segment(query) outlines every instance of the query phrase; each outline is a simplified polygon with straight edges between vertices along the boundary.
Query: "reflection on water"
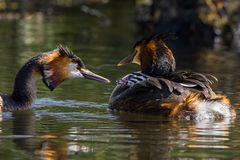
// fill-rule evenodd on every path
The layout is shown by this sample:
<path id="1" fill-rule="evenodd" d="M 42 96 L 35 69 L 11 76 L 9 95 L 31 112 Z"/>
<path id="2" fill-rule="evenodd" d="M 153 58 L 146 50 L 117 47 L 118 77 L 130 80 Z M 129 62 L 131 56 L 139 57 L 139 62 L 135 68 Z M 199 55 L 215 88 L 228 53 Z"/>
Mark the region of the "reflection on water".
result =
<path id="1" fill-rule="evenodd" d="M 231 159 L 239 156 L 240 140 L 239 136 L 240 132 L 239 118 L 233 119 L 225 119 L 216 122 L 202 121 L 193 122 L 189 121 L 178 121 L 161 117 L 123 113 L 113 113 L 107 110 L 108 98 L 115 84 L 105 85 L 83 79 L 79 80 L 66 81 L 54 91 L 50 92 L 40 81 L 38 85 L 38 97 L 32 110 L 13 113 L 1 113 L 0 118 L 0 157 L 7 159 L 109 159 L 129 159 L 134 160 L 143 159 L 182 158 L 221 158 Z M 54 15 L 48 17 L 39 14 L 12 21 L 1 21 L 0 30 L 0 62 L 0 93 L 11 93 L 15 74 L 20 67 L 26 60 L 39 52 L 52 50 L 60 43 L 67 46 L 83 59 L 89 69 L 108 78 L 113 82 L 127 73 L 138 70 L 138 66 L 130 65 L 119 69 L 114 65 L 130 52 L 133 40 L 132 20 L 133 10 L 133 3 L 128 1 L 120 5 L 118 1 L 110 1 L 114 12 L 109 11 L 109 7 L 102 7 L 101 11 L 111 19 L 111 26 L 105 26 L 96 21 L 96 19 L 86 14 L 81 13 Z M 177 68 L 210 73 L 216 76 L 220 81 L 213 87 L 217 92 L 227 94 L 236 108 L 239 116 L 240 76 L 239 52 L 222 46 L 213 48 L 187 47 L 175 41 L 170 43 L 173 48 L 177 61 Z"/>
<path id="2" fill-rule="evenodd" d="M 48 99 L 46 104 L 52 104 L 56 102 L 57 106 L 45 107 L 37 107 L 35 110 L 16 112 L 12 114 L 11 119 L 3 119 L 0 128 L 1 128 L 0 139 L 3 144 L 5 140 L 9 144 L 14 144 L 14 150 L 21 150 L 29 157 L 36 156 L 42 159 L 64 159 L 71 157 L 75 159 L 82 157 L 89 159 L 96 157 L 100 157 L 103 159 L 123 159 L 127 158 L 135 160 L 140 159 L 160 159 L 164 157 L 225 157 L 225 154 L 229 155 L 239 148 L 234 146 L 234 142 L 239 142 L 239 138 L 232 138 L 233 127 L 240 127 L 231 119 L 227 119 L 217 122 L 202 121 L 200 122 L 178 121 L 161 117 L 123 113 L 112 113 L 106 110 L 106 105 L 95 105 L 89 102 L 90 106 L 84 105 L 88 102 L 77 102 L 74 104 L 83 104 L 83 106 L 75 107 L 68 101 L 60 101 Z M 222 150 L 224 155 L 216 155 Z M 12 124 L 7 123 L 12 120 Z M 38 105 L 42 100 L 40 98 Z M 239 156 L 238 152 L 234 153 Z M 66 104 L 62 106 L 58 104 Z M 204 155 L 201 153 L 209 153 Z M 212 150 L 210 153 L 209 148 Z M 0 147 L 0 150 L 4 148 Z"/>
<path id="3" fill-rule="evenodd" d="M 231 147 L 225 144 L 222 144 L 222 142 L 229 141 L 229 128 L 231 124 L 232 119 L 224 119 L 224 120 L 220 122 L 204 123 L 206 122 L 197 123 L 193 126 L 190 126 L 189 129 L 189 137 L 188 135 L 189 141 L 192 143 L 188 144 L 187 143 L 187 147 L 192 148 L 229 148 Z"/>

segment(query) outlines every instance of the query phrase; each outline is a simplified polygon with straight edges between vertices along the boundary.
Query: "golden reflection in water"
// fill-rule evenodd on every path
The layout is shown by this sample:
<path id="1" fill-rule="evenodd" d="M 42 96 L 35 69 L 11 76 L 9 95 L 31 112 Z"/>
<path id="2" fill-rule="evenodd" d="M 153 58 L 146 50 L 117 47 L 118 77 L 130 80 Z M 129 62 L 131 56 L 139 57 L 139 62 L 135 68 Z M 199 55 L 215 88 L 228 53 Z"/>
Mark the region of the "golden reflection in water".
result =
<path id="1" fill-rule="evenodd" d="M 197 122 L 193 125 L 189 126 L 188 129 L 187 135 L 186 137 L 188 142 L 185 147 L 192 148 L 230 148 L 226 142 L 228 142 L 230 139 L 230 127 L 231 125 L 234 121 L 234 119 L 230 119 L 226 118 L 221 121 L 217 122 L 207 122 L 205 121 L 201 122 Z"/>
<path id="2" fill-rule="evenodd" d="M 65 159 L 70 156 L 76 155 L 80 153 L 84 153 L 93 152 L 93 149 L 90 147 L 83 145 L 82 145 L 78 142 L 58 142 L 49 140 L 45 140 L 41 145 L 41 148 L 34 151 L 34 155 L 37 155 L 42 158 L 40 159 L 47 160 L 52 160 Z M 58 140 L 60 139 L 55 139 Z M 51 137 L 53 137 L 52 135 Z"/>
<path id="3" fill-rule="evenodd" d="M 50 134 L 36 135 L 36 123 L 35 125 L 36 118 L 32 111 L 22 111 L 20 112 L 13 113 L 13 137 L 16 135 L 23 137 L 27 135 L 31 137 L 32 135 L 32 138 L 13 138 L 13 141 L 19 149 L 26 151 L 32 155 L 37 156 L 44 160 L 50 160 L 67 159 L 67 157 L 81 153 L 93 152 L 93 148 L 90 147 L 85 145 L 80 144 L 78 136 L 75 136 L 80 134 L 78 129 L 75 127 L 68 129 L 74 132 L 67 134 L 69 135 L 63 136 L 56 135 Z M 78 137 L 76 138 L 71 138 L 73 137 Z M 66 130 L 68 130 L 67 127 Z"/>
<path id="4" fill-rule="evenodd" d="M 40 150 L 35 151 L 35 154 L 40 156 L 42 158 L 40 159 L 47 160 L 53 160 L 62 159 L 66 159 L 67 155 L 67 144 L 65 143 L 61 143 L 49 141 L 46 141 L 42 143 L 41 148 Z"/>
<path id="5" fill-rule="evenodd" d="M 212 148 L 225 149 L 230 148 L 227 146 L 223 146 L 209 145 L 189 145 L 186 147 L 191 148 Z"/>
<path id="6" fill-rule="evenodd" d="M 217 121 L 208 120 L 198 121 L 191 121 L 167 119 L 163 117 L 151 117 L 132 114 L 122 114 L 124 113 L 116 115 L 118 116 L 118 121 L 122 121 L 123 128 L 127 128 L 132 134 L 133 143 L 129 142 L 131 146 L 129 153 L 129 159 L 133 160 L 144 159 L 160 159 L 173 156 L 174 155 L 179 155 L 183 148 L 186 152 L 186 148 L 192 149 L 190 148 L 207 149 L 211 148 L 214 149 L 223 149 L 232 148 L 229 146 L 230 136 L 230 126 L 234 123 L 235 119 L 228 119 L 228 118 Z"/>

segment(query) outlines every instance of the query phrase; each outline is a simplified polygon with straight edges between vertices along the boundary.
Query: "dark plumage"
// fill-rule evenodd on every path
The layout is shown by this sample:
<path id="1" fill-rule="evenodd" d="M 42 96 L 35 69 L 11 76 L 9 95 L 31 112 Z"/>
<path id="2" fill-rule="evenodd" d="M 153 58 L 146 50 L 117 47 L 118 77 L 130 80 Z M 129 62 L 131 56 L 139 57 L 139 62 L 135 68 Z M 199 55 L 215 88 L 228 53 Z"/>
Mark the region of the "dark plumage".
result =
<path id="1" fill-rule="evenodd" d="M 141 72 L 135 72 L 126 76 L 121 80 L 119 82 L 113 91 L 109 101 L 110 109 L 142 113 L 158 114 L 171 117 L 188 117 L 195 118 L 206 117 L 204 118 L 228 117 L 235 116 L 235 112 L 228 99 L 224 96 L 215 94 L 212 89 L 211 86 L 217 79 L 213 76 L 209 74 L 197 73 L 195 72 L 175 71 L 175 60 L 171 51 L 161 37 L 162 36 L 154 36 L 149 39 L 138 42 L 134 47 L 135 52 L 131 55 L 121 61 L 118 65 L 121 65 L 131 63 L 138 63 L 141 67 Z M 137 77 L 142 77 L 139 81 Z M 203 116 L 201 115 L 206 112 Z"/>

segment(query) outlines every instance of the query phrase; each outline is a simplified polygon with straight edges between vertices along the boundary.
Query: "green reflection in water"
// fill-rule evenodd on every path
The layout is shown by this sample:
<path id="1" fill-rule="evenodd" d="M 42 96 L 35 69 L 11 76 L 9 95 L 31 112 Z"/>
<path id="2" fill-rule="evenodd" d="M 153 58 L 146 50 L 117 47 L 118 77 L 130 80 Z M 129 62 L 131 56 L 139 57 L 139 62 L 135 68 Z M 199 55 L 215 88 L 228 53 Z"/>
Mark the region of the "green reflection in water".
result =
<path id="1" fill-rule="evenodd" d="M 105 85 L 86 79 L 66 81 L 54 91 L 50 92 L 40 81 L 38 85 L 38 99 L 33 110 L 20 112 L 12 114 L 8 113 L 3 114 L 3 120 L 0 124 L 0 157 L 7 159 L 101 159 L 129 159 L 136 160 L 140 159 L 185 158 L 230 158 L 239 157 L 240 141 L 239 136 L 240 124 L 238 118 L 234 122 L 228 121 L 208 123 L 201 123 L 167 120 L 161 117 L 121 113 L 112 113 L 106 109 L 108 98 L 115 84 L 114 81 L 120 78 L 127 73 L 138 70 L 138 66 L 131 65 L 120 68 L 116 67 L 117 62 L 131 52 L 134 25 L 132 15 L 134 11 L 133 2 L 120 3 L 119 1 L 113 1 L 107 5 L 99 7 L 112 21 L 112 26 L 104 26 L 95 18 L 78 11 L 46 17 L 40 14 L 13 21 L 1 21 L 0 30 L 0 55 L 1 59 L 0 70 L 0 93 L 10 93 L 16 72 L 26 60 L 40 52 L 52 50 L 59 44 L 67 45 L 76 54 L 83 59 L 89 69 L 112 80 L 113 84 Z M 219 92 L 227 93 L 235 106 L 239 108 L 240 85 L 239 81 L 240 75 L 238 71 L 239 65 L 239 56 L 234 52 L 227 53 L 222 50 L 218 51 L 211 49 L 205 49 L 193 54 L 183 54 L 186 52 L 179 50 L 175 51 L 178 68 L 211 73 L 219 77 L 219 83 L 214 88 Z"/>

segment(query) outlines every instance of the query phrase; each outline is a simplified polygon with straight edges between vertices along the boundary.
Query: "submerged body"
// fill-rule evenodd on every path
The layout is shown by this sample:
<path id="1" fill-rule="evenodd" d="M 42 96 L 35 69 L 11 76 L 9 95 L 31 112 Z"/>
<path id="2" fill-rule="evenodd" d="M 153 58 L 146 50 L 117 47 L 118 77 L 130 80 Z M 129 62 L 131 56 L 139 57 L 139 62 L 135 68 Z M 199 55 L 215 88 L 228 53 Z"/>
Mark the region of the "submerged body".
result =
<path id="1" fill-rule="evenodd" d="M 1 111 L 13 111 L 27 109 L 31 108 L 33 102 L 36 97 L 36 81 L 42 79 L 44 83 L 50 90 L 54 90 L 60 83 L 67 79 L 78 78 L 83 78 L 83 77 L 94 80 L 107 83 L 111 82 L 105 78 L 93 73 L 86 69 L 85 65 L 80 58 L 75 55 L 69 50 L 61 46 L 57 47 L 59 48 L 49 52 L 42 53 L 32 58 L 25 64 L 23 66 L 16 75 L 14 87 L 12 94 L 8 95 L 0 95 L 0 107 Z"/>
<path id="2" fill-rule="evenodd" d="M 174 117 L 200 119 L 210 118 L 211 119 L 217 119 L 227 117 L 235 117 L 235 112 L 226 96 L 218 95 L 213 92 L 211 86 L 216 79 L 215 77 L 208 74 L 205 74 L 193 72 L 179 72 L 175 71 L 175 60 L 171 50 L 166 45 L 160 37 L 155 36 L 149 39 L 140 41 L 134 46 L 135 50 L 134 54 L 122 60 L 119 65 L 127 64 L 132 62 L 141 65 L 141 71 L 130 74 L 121 79 L 113 91 L 109 101 L 110 109 L 132 112 L 151 114 L 156 114 L 170 117 Z M 164 54 L 164 58 L 162 58 Z"/>

